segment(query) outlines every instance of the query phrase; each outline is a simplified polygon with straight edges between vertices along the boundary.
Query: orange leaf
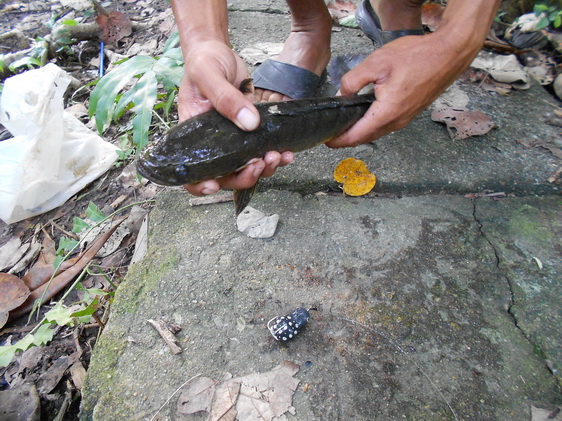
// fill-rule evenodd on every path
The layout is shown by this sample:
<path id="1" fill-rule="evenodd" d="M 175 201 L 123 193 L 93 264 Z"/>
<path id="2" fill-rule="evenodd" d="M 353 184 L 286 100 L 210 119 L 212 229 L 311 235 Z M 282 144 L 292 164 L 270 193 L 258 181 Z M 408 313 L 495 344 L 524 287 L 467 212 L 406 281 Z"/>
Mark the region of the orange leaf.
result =
<path id="1" fill-rule="evenodd" d="M 361 196 L 370 192 L 374 187 L 376 183 L 376 177 L 374 174 L 370 173 L 366 165 L 363 161 L 352 158 L 347 158 L 339 163 L 334 172 L 334 179 L 338 182 L 343 184 L 344 193 L 351 196 Z"/>

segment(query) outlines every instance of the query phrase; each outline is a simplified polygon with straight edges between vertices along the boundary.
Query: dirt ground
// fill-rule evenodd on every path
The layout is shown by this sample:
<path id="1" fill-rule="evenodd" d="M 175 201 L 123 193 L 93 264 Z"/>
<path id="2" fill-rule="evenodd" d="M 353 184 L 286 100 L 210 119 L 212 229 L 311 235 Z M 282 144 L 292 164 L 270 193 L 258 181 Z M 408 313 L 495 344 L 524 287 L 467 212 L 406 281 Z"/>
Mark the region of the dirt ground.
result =
<path id="1" fill-rule="evenodd" d="M 0 221 L 0 248 L 13 238 L 19 238 L 23 244 L 36 237 L 40 243 L 49 240 L 59 245 L 60 238 L 70 234 L 75 216 L 84 218 L 89 203 L 93 201 L 106 215 L 137 202 L 141 203 L 139 216 L 115 252 L 109 256 L 96 259 L 96 264 L 103 269 L 105 276 L 97 275 L 87 276 L 82 283 L 84 287 L 112 291 L 124 277 L 134 252 L 143 213 L 148 211 L 151 205 L 149 201 L 162 189 L 152 184 L 140 183 L 131 171 L 132 157 L 119 162 L 107 173 L 60 207 L 42 215 L 9 225 Z M 87 371 L 91 350 L 110 310 L 110 300 L 105 299 L 96 313 L 96 320 L 79 326 L 59 328 L 54 340 L 45 346 L 33 348 L 18 356 L 12 364 L 5 369 L 0 369 L 0 391 L 26 383 L 37 384 L 38 402 L 42 419 L 76 420 L 80 402 L 81 373 Z M 83 24 L 93 23 L 95 19 L 90 2 L 86 0 L 63 0 L 47 2 L 7 0 L 0 7 L 0 34 L 15 30 L 24 35 L 3 40 L 1 54 L 15 53 L 25 47 L 25 40 L 42 38 L 51 34 L 50 24 L 61 19 L 80 19 Z M 168 0 L 128 0 L 112 3 L 132 19 L 133 33 L 108 48 L 111 53 L 127 57 L 136 53 L 154 55 L 158 53 L 173 30 L 173 20 Z M 65 106 L 84 105 L 87 109 L 89 94 L 92 88 L 80 89 L 98 78 L 99 67 L 99 38 L 95 31 L 60 52 L 50 52 L 51 61 L 67 71 L 76 80 L 65 96 Z M 5 326 L 0 332 L 0 344 L 14 343 L 32 329 L 36 324 L 25 316 Z M 70 358 L 78 354 L 80 370 L 58 370 L 58 379 L 52 388 L 42 387 L 47 376 L 52 375 L 62 358 Z M 105 140 L 118 144 L 121 135 L 120 128 L 112 127 L 104 135 Z M 82 299 L 80 293 L 75 291 L 68 298 L 69 302 Z M 91 126 L 87 113 L 82 112 L 80 119 Z M 173 110 L 169 120 L 176 121 L 177 115 Z M 22 275 L 27 271 L 27 267 L 15 275 Z M 122 214 L 128 216 L 128 210 Z"/>
<path id="2" fill-rule="evenodd" d="M 48 238 L 58 245 L 61 237 L 71 234 L 74 216 L 84 218 L 89 202 L 95 203 L 106 215 L 137 202 L 141 203 L 139 217 L 151 207 L 148 201 L 161 189 L 156 186 L 139 183 L 128 166 L 134 160 L 130 156 L 127 160 L 118 162 L 111 170 L 60 207 L 42 215 L 9 225 L 0 220 L 0 248 L 13 238 L 20 238 L 23 245 L 35 237 L 41 242 Z M 0 391 L 26 383 L 40 385 L 51 372 L 56 374 L 56 363 L 76 352 L 80 353 L 79 363 L 83 370 L 87 369 L 92 348 L 100 331 L 100 324 L 107 320 L 111 302 L 105 300 L 97 311 L 99 321 L 74 327 L 59 327 L 54 339 L 49 345 L 33 348 L 16 358 L 10 366 L 0 370 L 1 378 Z M 3 40 L 1 53 L 7 54 L 20 51 L 22 39 L 35 39 L 50 35 L 51 29 L 46 25 L 54 19 L 75 19 L 89 15 L 82 23 L 93 23 L 91 2 L 85 1 L 41 2 L 26 0 L 3 2 L 0 13 L 0 34 L 15 30 L 24 36 Z M 150 46 L 145 53 L 155 55 L 159 47 L 167 40 L 172 28 L 171 12 L 167 1 L 124 1 L 118 3 L 118 8 L 128 15 L 137 17 L 134 25 L 143 26 L 115 45 L 106 47 L 110 52 L 125 55 L 132 46 Z M 92 33 L 91 39 L 84 39 L 73 44 L 66 50 L 50 59 L 76 79 L 65 94 L 65 106 L 87 105 L 91 88 L 76 90 L 96 80 L 98 76 L 99 48 L 98 33 Z M 54 388 L 48 391 L 39 387 L 38 399 L 42 419 L 74 420 L 78 418 L 80 399 L 81 375 L 65 370 Z M 139 226 L 138 222 L 122 241 L 117 251 L 105 258 L 97 258 L 93 261 L 104 271 L 111 283 L 102 276 L 89 276 L 81 282 L 85 288 L 100 288 L 108 292 L 113 290 L 127 272 L 127 267 L 133 255 Z M 35 318 L 28 323 L 27 315 L 6 325 L 0 332 L 0 344 L 15 343 L 33 328 L 37 322 Z M 114 127 L 104 134 L 104 139 L 118 145 L 120 134 Z M 71 303 L 82 298 L 80 292 L 72 292 L 65 301 Z M 90 120 L 84 111 L 79 117 L 85 124 Z M 53 306 L 47 304 L 39 316 Z M 174 109 L 170 118 L 174 121 L 177 117 Z M 29 268 L 24 268 L 18 275 L 23 275 Z M 130 211 L 124 211 L 121 215 L 127 216 Z M 63 415 L 60 408 L 66 408 Z"/>

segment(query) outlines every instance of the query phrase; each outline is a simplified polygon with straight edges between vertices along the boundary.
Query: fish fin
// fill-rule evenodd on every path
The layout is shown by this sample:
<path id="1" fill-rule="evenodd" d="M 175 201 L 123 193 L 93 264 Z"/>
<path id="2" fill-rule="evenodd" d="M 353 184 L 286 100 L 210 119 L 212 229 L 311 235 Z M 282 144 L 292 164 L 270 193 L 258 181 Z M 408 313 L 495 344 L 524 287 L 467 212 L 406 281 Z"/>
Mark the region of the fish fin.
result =
<path id="1" fill-rule="evenodd" d="M 248 205 L 255 192 L 257 183 L 251 187 L 247 189 L 239 190 L 235 190 L 233 196 L 236 216 L 238 216 Z"/>
<path id="2" fill-rule="evenodd" d="M 253 78 L 247 78 L 243 80 L 242 80 L 240 84 L 239 89 L 243 94 L 253 94 L 254 92 Z"/>

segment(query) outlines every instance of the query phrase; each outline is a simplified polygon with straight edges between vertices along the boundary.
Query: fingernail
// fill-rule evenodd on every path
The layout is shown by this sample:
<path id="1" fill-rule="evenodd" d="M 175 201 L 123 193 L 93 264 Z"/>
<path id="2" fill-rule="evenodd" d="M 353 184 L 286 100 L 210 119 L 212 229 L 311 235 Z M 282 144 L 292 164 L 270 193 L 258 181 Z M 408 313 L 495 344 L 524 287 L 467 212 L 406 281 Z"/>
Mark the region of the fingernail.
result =
<path id="1" fill-rule="evenodd" d="M 253 130 L 257 128 L 259 124 L 259 119 L 250 109 L 246 108 L 242 108 L 237 115 L 236 119 L 239 126 L 243 129 L 249 131 Z"/>
<path id="2" fill-rule="evenodd" d="M 252 173 L 253 177 L 258 177 L 262 172 L 265 166 L 265 165 L 262 160 L 258 163 L 254 164 L 254 169 Z"/>

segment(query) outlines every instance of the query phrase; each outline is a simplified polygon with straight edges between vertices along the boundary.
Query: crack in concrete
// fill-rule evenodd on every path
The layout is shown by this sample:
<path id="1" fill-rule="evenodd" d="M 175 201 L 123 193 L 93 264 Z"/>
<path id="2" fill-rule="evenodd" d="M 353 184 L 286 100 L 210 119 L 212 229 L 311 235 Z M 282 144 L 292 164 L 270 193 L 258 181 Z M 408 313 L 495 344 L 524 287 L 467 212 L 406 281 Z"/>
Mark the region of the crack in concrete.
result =
<path id="1" fill-rule="evenodd" d="M 479 220 L 476 214 L 476 201 L 479 199 L 473 199 L 471 200 L 473 207 L 472 216 L 478 226 L 478 230 L 483 239 L 490 245 L 494 253 L 496 262 L 495 267 L 505 280 L 510 292 L 510 301 L 506 310 L 514 325 L 526 341 L 535 349 L 541 350 L 540 346 L 533 341 L 519 325 L 517 318 L 513 311 L 513 307 L 515 304 L 515 296 L 512 279 L 510 278 L 500 266 L 501 260 L 500 256 L 494 244 L 484 231 L 482 223 Z M 544 361 L 544 365 L 550 374 L 555 377 L 555 378 L 558 383 L 558 379 L 545 359 Z"/>

